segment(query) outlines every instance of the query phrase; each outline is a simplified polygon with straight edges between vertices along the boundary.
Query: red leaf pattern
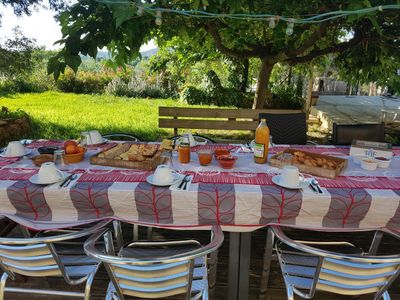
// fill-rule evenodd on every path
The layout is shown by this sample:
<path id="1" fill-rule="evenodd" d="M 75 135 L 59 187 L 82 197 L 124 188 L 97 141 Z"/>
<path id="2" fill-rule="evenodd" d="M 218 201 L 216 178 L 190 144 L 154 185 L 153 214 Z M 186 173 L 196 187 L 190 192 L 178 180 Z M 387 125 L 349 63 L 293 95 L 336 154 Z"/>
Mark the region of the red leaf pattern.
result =
<path id="1" fill-rule="evenodd" d="M 260 220 L 260 224 L 278 223 L 279 224 L 295 224 L 296 217 L 298 216 L 301 208 L 302 202 L 302 193 L 297 190 L 291 190 L 274 186 L 261 186 L 262 196 L 261 216 Z"/>
<path id="2" fill-rule="evenodd" d="M 51 210 L 46 201 L 43 191 L 43 187 L 33 184 L 28 181 L 18 181 L 12 185 L 7 188 L 7 194 L 11 204 L 15 207 L 16 211 L 16 215 L 28 219 L 38 221 L 47 221 L 52 220 L 52 214 Z"/>
<path id="3" fill-rule="evenodd" d="M 198 212 L 199 224 L 204 225 L 212 225 L 216 224 L 227 225 L 234 225 L 235 221 L 235 190 L 233 184 L 198 184 Z"/>
<path id="4" fill-rule="evenodd" d="M 169 224 L 173 223 L 172 203 L 171 196 L 171 192 L 168 188 L 162 187 L 158 187 L 151 185 L 147 183 L 139 183 L 135 190 L 135 194 L 134 194 L 136 206 L 138 213 L 139 217 L 139 221 L 148 223 Z"/>
<path id="5" fill-rule="evenodd" d="M 367 214 L 371 204 L 372 196 L 363 189 L 327 189 L 331 195 L 331 201 L 328 213 L 323 217 L 323 226 L 326 227 L 353 228 L 358 228 L 361 221 Z"/>
<path id="6" fill-rule="evenodd" d="M 112 183 L 93 183 L 79 182 L 73 186 L 70 191 L 70 196 L 74 206 L 78 213 L 78 220 L 84 220 L 105 217 L 115 215 L 110 205 L 108 195 L 108 190 Z"/>
<path id="7" fill-rule="evenodd" d="M 399 201 L 399 205 L 394 215 L 390 220 L 387 225 L 388 228 L 393 228 L 398 231 L 400 227 L 400 203 Z M 394 190 L 393 192 L 400 196 L 400 190 Z"/>

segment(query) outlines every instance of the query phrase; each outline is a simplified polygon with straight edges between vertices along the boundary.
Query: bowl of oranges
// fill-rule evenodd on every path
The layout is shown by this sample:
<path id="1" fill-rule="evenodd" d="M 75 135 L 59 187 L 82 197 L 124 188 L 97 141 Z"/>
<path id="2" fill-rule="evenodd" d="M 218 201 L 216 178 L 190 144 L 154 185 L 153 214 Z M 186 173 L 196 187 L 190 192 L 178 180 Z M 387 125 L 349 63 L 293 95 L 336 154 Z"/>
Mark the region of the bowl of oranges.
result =
<path id="1" fill-rule="evenodd" d="M 71 140 L 64 142 L 65 160 L 69 164 L 73 163 L 77 163 L 83 160 L 86 149 L 78 144 L 78 143 L 72 140 Z"/>

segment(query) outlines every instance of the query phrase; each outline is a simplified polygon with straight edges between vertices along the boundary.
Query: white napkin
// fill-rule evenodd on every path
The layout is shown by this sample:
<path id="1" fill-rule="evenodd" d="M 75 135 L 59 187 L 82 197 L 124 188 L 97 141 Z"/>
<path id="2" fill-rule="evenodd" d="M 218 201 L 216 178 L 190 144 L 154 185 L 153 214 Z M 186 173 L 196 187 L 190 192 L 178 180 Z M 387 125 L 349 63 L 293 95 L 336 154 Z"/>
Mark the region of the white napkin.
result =
<path id="1" fill-rule="evenodd" d="M 184 190 L 182 189 L 178 189 L 178 188 L 182 181 L 185 176 L 185 175 L 180 174 L 182 175 L 179 176 L 181 177 L 179 182 L 175 184 L 170 186 L 169 188 L 171 191 L 185 191 L 189 190 L 193 179 L 193 176 L 190 176 L 190 181 L 186 183 L 186 188 Z"/>

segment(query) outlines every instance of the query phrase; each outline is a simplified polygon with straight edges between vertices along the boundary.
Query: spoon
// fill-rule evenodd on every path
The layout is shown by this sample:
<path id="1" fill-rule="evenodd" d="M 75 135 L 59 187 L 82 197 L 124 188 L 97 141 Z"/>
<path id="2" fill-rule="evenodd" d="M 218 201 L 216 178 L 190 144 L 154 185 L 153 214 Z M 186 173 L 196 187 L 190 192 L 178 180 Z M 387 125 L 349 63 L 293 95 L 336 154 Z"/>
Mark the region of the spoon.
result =
<path id="1" fill-rule="evenodd" d="M 317 179 L 313 178 L 312 180 L 311 178 L 311 184 L 316 186 L 319 192 L 319 193 L 323 193 L 323 192 L 320 187 L 319 185 L 319 181 L 318 183 Z"/>

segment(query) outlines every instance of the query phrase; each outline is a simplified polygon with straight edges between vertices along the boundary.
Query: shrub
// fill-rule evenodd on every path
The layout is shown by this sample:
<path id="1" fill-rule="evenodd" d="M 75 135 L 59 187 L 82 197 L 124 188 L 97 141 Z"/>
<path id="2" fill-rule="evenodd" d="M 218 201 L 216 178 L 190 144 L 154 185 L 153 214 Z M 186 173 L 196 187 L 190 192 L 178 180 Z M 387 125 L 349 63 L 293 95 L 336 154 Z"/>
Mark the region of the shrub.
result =
<path id="1" fill-rule="evenodd" d="M 182 91 L 180 95 L 180 100 L 184 102 L 192 105 L 201 104 L 208 105 L 210 101 L 209 100 L 209 99 L 204 91 L 193 86 L 186 86 Z"/>
<path id="2" fill-rule="evenodd" d="M 291 85 L 287 86 L 283 85 L 277 85 L 279 86 L 274 86 L 272 89 L 273 95 L 273 99 L 272 104 L 269 108 L 292 109 L 299 109 L 303 108 L 304 103 L 304 99 L 300 96 L 297 93 L 296 87 L 295 87 Z"/>
<path id="3" fill-rule="evenodd" d="M 60 76 L 56 83 L 57 89 L 63 92 L 69 93 L 86 94 L 100 94 L 104 92 L 105 88 L 110 81 L 111 83 L 112 77 L 105 73 L 89 72 L 80 72 L 76 74 L 71 70 L 68 69 L 64 74 Z"/>
<path id="4" fill-rule="evenodd" d="M 121 78 L 117 77 L 118 78 L 114 78 L 105 88 L 105 93 L 108 94 L 116 96 L 128 96 L 128 86 Z"/>

